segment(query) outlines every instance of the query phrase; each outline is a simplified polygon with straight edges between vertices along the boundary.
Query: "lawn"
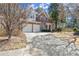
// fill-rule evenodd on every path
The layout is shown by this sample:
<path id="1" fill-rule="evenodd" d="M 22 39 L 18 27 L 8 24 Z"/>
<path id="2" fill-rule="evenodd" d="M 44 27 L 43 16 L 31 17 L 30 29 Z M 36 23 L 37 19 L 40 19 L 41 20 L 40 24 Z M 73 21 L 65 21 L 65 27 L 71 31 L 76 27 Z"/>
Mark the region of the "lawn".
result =
<path id="1" fill-rule="evenodd" d="M 2 42 L 0 42 L 0 51 L 12 50 L 21 48 L 25 48 L 26 46 L 26 38 L 24 34 L 23 33 L 18 36 L 12 36 L 10 40 L 8 41 L 6 40 Z M 7 37 L 3 36 L 4 37 L 0 37 L 0 40 L 7 39 Z"/>

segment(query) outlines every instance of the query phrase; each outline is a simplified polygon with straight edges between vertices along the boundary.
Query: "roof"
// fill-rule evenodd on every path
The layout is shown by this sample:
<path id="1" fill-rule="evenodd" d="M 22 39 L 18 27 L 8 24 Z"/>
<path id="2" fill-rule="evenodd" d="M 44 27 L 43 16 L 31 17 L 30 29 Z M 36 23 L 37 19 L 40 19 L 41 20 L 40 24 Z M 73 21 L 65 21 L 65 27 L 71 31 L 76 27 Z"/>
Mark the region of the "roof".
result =
<path id="1" fill-rule="evenodd" d="M 50 22 L 51 23 L 49 15 L 44 11 L 42 11 L 37 15 L 36 20 L 36 21 L 45 22 Z"/>
<path id="2" fill-rule="evenodd" d="M 49 17 L 48 13 L 45 12 L 44 10 L 41 10 L 41 11 L 38 10 L 37 9 L 34 9 L 32 7 L 29 7 L 26 11 L 26 13 L 28 13 L 28 14 L 30 13 L 33 12 L 34 14 L 36 14 L 36 20 L 37 22 L 50 22 L 51 24 L 50 17 Z M 43 16 L 43 17 L 42 16 Z M 41 18 L 42 17 L 42 18 Z"/>

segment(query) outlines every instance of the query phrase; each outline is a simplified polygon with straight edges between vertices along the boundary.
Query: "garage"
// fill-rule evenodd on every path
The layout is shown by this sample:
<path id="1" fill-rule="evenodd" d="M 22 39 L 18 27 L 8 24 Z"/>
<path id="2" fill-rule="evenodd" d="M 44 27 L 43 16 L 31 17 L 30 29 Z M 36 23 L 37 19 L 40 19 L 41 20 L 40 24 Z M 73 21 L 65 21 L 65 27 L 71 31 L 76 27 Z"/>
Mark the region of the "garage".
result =
<path id="1" fill-rule="evenodd" d="M 33 32 L 40 32 L 40 25 L 38 24 L 33 24 Z"/>
<path id="2" fill-rule="evenodd" d="M 23 32 L 32 32 L 32 24 L 27 24 L 27 26 L 23 28 Z"/>
<path id="3" fill-rule="evenodd" d="M 40 32 L 40 24 L 27 24 L 27 26 L 23 28 L 23 32 Z"/>

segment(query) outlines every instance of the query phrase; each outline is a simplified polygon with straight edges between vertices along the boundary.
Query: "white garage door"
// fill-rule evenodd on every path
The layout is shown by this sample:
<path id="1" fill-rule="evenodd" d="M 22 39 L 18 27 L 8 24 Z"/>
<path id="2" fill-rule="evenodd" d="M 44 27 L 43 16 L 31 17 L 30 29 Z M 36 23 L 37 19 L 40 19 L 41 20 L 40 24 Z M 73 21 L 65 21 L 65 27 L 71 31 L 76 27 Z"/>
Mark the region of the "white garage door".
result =
<path id="1" fill-rule="evenodd" d="M 34 24 L 33 27 L 33 32 L 40 32 L 40 25 L 38 24 Z"/>
<path id="2" fill-rule="evenodd" d="M 23 32 L 32 32 L 32 24 L 27 24 L 27 26 L 23 28 Z"/>
<path id="3" fill-rule="evenodd" d="M 23 28 L 23 32 L 32 32 L 32 24 L 27 24 L 27 26 Z M 36 24 L 33 24 L 33 32 L 40 32 L 40 25 Z"/>

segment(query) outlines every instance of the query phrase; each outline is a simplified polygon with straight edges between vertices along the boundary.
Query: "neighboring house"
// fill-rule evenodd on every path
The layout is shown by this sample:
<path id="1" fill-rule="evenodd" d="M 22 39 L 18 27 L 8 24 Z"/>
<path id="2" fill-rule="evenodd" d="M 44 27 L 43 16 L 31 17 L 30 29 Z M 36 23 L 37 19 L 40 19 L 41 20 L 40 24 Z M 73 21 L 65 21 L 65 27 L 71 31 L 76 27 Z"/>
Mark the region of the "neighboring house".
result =
<path id="1" fill-rule="evenodd" d="M 43 11 L 40 12 L 40 13 L 31 7 L 28 9 L 28 16 L 26 20 L 27 20 L 27 26 L 24 28 L 23 29 L 24 32 L 41 32 L 41 30 L 48 30 L 52 31 L 52 26 L 53 28 L 51 21 L 50 23 L 49 18 L 47 14 Z"/>

